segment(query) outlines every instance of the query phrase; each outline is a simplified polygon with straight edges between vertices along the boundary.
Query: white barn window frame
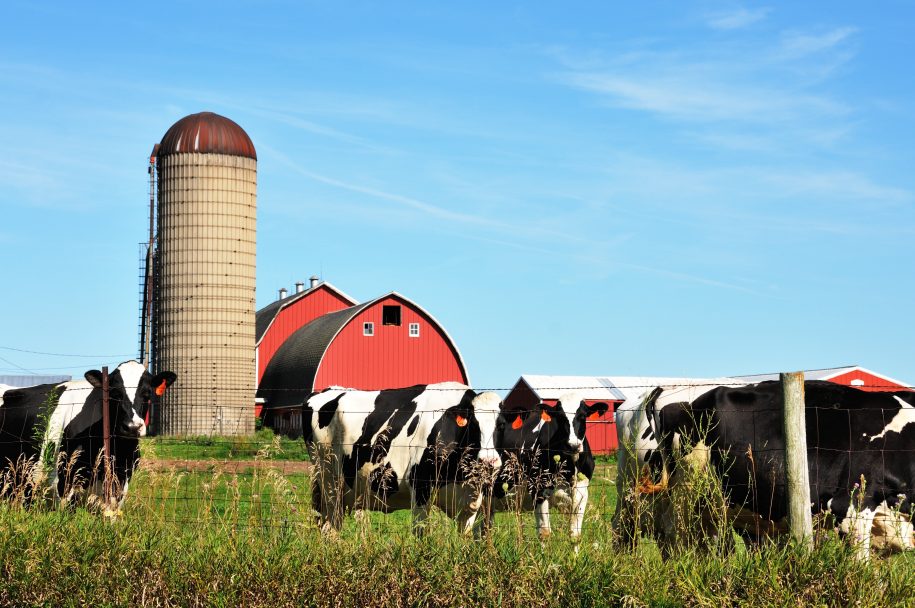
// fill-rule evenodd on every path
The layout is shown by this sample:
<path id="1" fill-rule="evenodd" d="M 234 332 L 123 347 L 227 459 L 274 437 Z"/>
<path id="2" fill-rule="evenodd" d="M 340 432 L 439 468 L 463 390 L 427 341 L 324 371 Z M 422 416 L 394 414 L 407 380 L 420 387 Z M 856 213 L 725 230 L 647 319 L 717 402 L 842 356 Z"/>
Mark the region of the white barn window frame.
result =
<path id="1" fill-rule="evenodd" d="M 369 337 L 374 336 L 374 322 L 363 322 L 363 335 Z"/>
<path id="2" fill-rule="evenodd" d="M 416 338 L 420 337 L 420 323 L 410 323 L 408 327 L 408 335 L 412 338 Z"/>

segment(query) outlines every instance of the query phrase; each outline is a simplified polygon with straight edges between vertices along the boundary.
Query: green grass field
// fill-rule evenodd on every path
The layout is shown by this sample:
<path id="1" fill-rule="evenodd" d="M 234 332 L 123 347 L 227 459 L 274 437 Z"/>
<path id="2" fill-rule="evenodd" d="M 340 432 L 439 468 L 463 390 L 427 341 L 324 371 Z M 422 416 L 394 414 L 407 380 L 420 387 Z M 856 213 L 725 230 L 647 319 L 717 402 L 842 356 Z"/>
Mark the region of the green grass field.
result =
<path id="1" fill-rule="evenodd" d="M 565 516 L 553 514 L 554 536 L 543 544 L 535 537 L 532 513 L 499 513 L 492 535 L 481 542 L 459 536 L 452 521 L 443 516 L 432 517 L 423 539 L 411 535 L 409 511 L 348 518 L 341 534 L 329 538 L 316 528 L 311 512 L 308 474 L 295 462 L 279 460 L 273 446 L 278 440 L 261 436 L 255 462 L 229 469 L 204 445 L 180 448 L 205 460 L 175 462 L 176 451 L 166 451 L 171 468 L 143 467 L 134 477 L 122 514 L 109 520 L 81 509 L 59 511 L 0 503 L 0 606 L 535 606 L 915 606 L 915 555 L 858 563 L 847 545 L 828 539 L 813 552 L 775 545 L 749 550 L 740 545 L 726 552 L 713 547 L 686 546 L 665 562 L 652 542 L 643 541 L 635 551 L 614 550 L 610 520 L 615 503 L 613 461 L 601 461 L 594 479 L 583 539 L 575 544 L 569 537 Z M 170 450 L 179 444 L 156 440 Z"/>

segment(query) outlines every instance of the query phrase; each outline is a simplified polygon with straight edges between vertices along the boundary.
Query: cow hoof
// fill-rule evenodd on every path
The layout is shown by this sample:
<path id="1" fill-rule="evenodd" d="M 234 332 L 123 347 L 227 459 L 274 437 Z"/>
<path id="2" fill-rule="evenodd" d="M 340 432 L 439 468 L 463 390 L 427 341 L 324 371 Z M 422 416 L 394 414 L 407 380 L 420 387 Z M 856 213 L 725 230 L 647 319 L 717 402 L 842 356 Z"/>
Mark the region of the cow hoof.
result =
<path id="1" fill-rule="evenodd" d="M 545 541 L 549 539 L 551 535 L 551 530 L 545 529 L 541 529 L 538 534 L 541 541 Z"/>

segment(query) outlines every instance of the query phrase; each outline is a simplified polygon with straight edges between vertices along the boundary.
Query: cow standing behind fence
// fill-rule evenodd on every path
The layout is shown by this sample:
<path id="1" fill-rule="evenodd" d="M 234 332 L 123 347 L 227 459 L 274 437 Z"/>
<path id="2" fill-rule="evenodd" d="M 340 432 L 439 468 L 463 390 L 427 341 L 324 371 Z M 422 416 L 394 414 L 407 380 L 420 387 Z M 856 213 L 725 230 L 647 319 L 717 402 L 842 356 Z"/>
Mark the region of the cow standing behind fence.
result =
<path id="1" fill-rule="evenodd" d="M 435 505 L 457 520 L 465 534 L 475 527 L 486 484 L 491 483 L 492 471 L 502 464 L 493 442 L 501 398 L 495 393 L 477 393 L 461 383 L 445 383 L 377 391 L 348 390 L 335 387 L 310 395 L 303 407 L 303 436 L 315 467 L 312 483 L 313 505 L 325 530 L 340 530 L 345 512 L 360 509 L 388 512 L 409 508 L 413 511 L 413 530 L 420 535 L 431 507 Z M 478 466 L 483 469 L 476 478 Z"/>
<path id="2" fill-rule="evenodd" d="M 104 445 L 102 375 L 99 370 L 87 371 L 84 380 L 5 390 L 0 397 L 0 495 L 18 495 L 29 501 L 42 487 L 48 487 L 56 498 L 67 500 L 85 492 L 101 497 L 110 494 L 113 504 L 107 505 L 110 509 L 122 503 L 125 498 L 130 478 L 139 458 L 139 438 L 146 434 L 145 416 L 149 408 L 177 378 L 174 373 L 167 371 L 152 376 L 138 361 L 127 361 L 119 365 L 109 376 L 109 414 L 111 433 L 110 441 L 113 482 L 113 494 L 104 491 L 100 455 Z"/>
<path id="3" fill-rule="evenodd" d="M 911 518 L 915 500 L 915 392 L 868 392 L 824 381 L 808 381 L 804 383 L 809 486 L 813 512 L 828 515 L 839 531 L 853 540 L 862 558 L 867 556 L 872 545 L 886 552 L 915 549 Z M 747 539 L 755 540 L 764 535 L 787 531 L 788 498 L 785 477 L 784 397 L 781 382 L 764 382 L 739 388 L 718 387 L 690 403 L 673 404 L 657 411 L 656 419 L 664 470 L 674 470 L 673 441 L 678 434 L 691 446 L 703 441 L 708 447 L 708 461 L 720 478 L 730 505 L 729 517 Z"/>
<path id="4" fill-rule="evenodd" d="M 595 469 L 595 462 L 585 434 L 587 419 L 595 419 L 606 413 L 609 407 L 607 403 L 587 404 L 580 393 L 569 393 L 560 397 L 555 405 L 541 403 L 529 410 L 504 411 L 496 435 L 496 445 L 504 463 L 493 489 L 494 501 L 492 510 L 509 510 L 534 509 L 537 532 L 542 539 L 551 535 L 550 510 L 551 505 L 566 509 L 571 515 L 570 531 L 573 538 L 578 538 L 581 534 L 589 493 L 589 485 Z"/>

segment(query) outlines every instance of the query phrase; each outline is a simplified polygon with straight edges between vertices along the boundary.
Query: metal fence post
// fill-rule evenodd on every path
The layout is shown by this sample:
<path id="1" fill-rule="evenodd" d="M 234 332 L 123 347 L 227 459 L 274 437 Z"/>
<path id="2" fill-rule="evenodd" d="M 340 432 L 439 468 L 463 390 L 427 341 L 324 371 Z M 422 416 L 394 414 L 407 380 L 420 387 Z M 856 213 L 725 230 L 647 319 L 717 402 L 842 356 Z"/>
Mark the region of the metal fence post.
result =
<path id="1" fill-rule="evenodd" d="M 807 447 L 804 387 L 804 372 L 794 372 L 780 374 L 784 398 L 784 417 L 785 455 L 789 524 L 792 537 L 798 542 L 809 549 L 813 548 L 813 538 Z"/>

